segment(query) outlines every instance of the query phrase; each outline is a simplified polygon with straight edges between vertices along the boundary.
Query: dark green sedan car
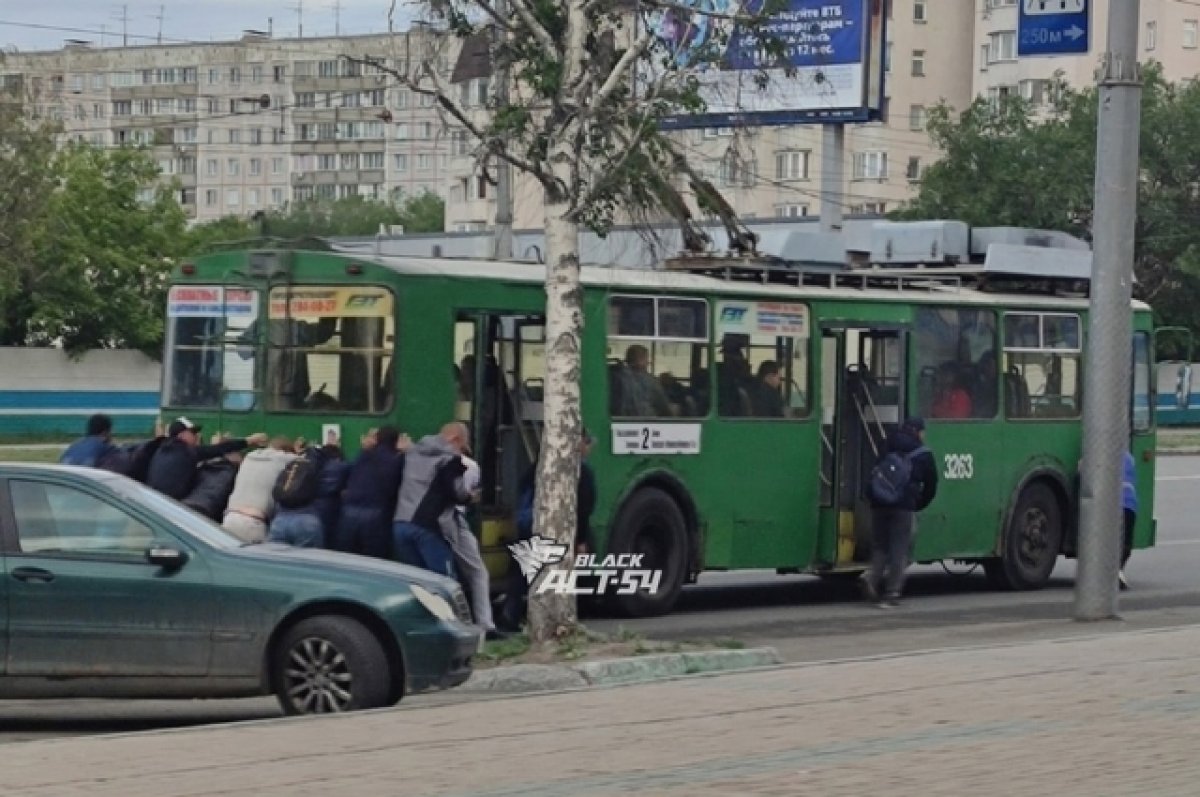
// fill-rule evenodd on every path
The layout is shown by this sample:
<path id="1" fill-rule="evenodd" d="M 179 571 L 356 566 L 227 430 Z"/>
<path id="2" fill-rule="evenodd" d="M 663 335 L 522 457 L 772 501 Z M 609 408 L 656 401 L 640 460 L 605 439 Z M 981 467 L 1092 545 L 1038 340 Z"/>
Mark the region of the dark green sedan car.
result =
<path id="1" fill-rule="evenodd" d="M 132 480 L 105 471 L 58 466 L 0 464 L 0 662 L 0 698 L 63 697 L 158 698 L 235 697 L 276 693 L 286 713 L 323 713 L 387 706 L 411 692 L 460 684 L 469 677 L 482 632 L 472 624 L 464 593 L 454 581 L 426 571 L 365 557 L 272 544 L 244 545 L 210 521 Z"/>

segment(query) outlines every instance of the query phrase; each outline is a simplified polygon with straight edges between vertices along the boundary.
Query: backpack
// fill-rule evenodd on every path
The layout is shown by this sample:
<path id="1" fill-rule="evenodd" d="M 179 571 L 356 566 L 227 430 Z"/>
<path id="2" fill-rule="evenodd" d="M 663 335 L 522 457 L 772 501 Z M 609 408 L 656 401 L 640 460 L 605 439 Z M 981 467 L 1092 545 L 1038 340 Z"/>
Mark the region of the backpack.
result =
<path id="1" fill-rule="evenodd" d="M 274 486 L 272 494 L 275 501 L 278 505 L 288 509 L 300 508 L 310 505 L 318 496 L 320 483 L 318 465 L 309 459 L 300 457 L 289 462 L 280 473 Z"/>
<path id="2" fill-rule="evenodd" d="M 885 454 L 871 471 L 868 483 L 868 495 L 879 506 L 892 507 L 900 505 L 907 496 L 912 476 L 912 460 L 920 454 L 929 451 L 926 447 L 922 446 L 906 454 L 890 451 Z"/>

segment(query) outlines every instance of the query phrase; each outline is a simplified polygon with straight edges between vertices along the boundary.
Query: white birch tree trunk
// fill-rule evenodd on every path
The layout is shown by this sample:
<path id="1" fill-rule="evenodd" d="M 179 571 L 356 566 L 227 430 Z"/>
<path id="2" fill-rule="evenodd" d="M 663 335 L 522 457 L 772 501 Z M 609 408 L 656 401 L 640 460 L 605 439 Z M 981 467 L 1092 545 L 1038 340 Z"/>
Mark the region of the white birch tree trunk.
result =
<path id="1" fill-rule="evenodd" d="M 569 555 L 552 569 L 571 569 L 574 559 L 577 510 L 577 485 L 580 466 L 581 404 L 580 398 L 582 307 L 578 246 L 580 226 L 568 218 L 569 204 L 546 191 L 544 229 L 546 252 L 546 292 L 544 428 L 536 477 L 534 533 L 566 545 Z M 536 587 L 550 576 L 544 572 L 530 591 L 528 632 L 533 645 L 545 645 L 577 630 L 576 597 L 548 592 L 538 594 Z M 569 177 L 569 149 L 564 142 L 552 157 L 552 169 L 558 174 Z"/>

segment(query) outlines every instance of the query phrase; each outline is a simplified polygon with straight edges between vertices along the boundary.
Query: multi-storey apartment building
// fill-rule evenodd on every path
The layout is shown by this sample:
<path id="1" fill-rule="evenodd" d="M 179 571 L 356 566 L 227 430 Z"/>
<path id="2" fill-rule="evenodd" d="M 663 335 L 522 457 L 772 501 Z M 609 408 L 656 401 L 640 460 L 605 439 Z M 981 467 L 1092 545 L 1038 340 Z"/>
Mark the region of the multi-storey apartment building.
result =
<path id="1" fill-rule="evenodd" d="M 1048 85 L 1058 72 L 1071 86 L 1090 87 L 1106 35 L 1107 0 L 1093 0 L 1092 54 L 1082 56 L 1017 58 L 1018 0 L 889 0 L 885 62 L 885 122 L 848 126 L 845 135 L 843 181 L 838 202 L 846 214 L 874 214 L 892 210 L 915 193 L 923 170 L 940 156 L 926 132 L 927 111 L 942 101 L 963 109 L 975 98 L 1018 92 L 1036 105 L 1048 102 Z M 697 130 L 680 134 L 682 143 L 745 218 L 816 216 L 821 203 L 822 138 L 819 126 Z M 1160 61 L 1168 80 L 1190 80 L 1200 72 L 1200 5 L 1196 0 L 1141 0 L 1142 59 Z M 448 194 L 447 231 L 481 230 L 490 225 L 495 212 L 491 186 L 478 184 L 471 157 L 452 157 L 451 167 L 457 186 Z M 517 179 L 514 195 L 515 227 L 529 229 L 542 227 L 540 193 L 530 181 Z"/>
<path id="2" fill-rule="evenodd" d="M 75 42 L 58 51 L 8 55 L 0 65 L 3 84 L 21 91 L 32 115 L 61 122 L 64 140 L 82 140 L 101 147 L 135 143 L 149 145 L 165 177 L 179 179 L 179 200 L 190 216 L 199 221 L 280 208 L 292 200 L 359 195 L 374 197 L 414 196 L 426 191 L 445 194 L 449 150 L 438 114 L 430 101 L 413 95 L 391 75 L 364 67 L 341 56 L 372 56 L 402 68 L 410 55 L 437 51 L 436 64 L 448 79 L 453 63 L 454 41 L 423 27 L 404 34 L 279 40 L 253 32 L 233 42 L 102 48 Z"/>
<path id="3" fill-rule="evenodd" d="M 61 50 L 8 55 L 0 64 L 0 82 L 24 90 L 32 114 L 61 121 L 65 137 L 108 147 L 134 141 L 150 145 L 166 177 L 180 180 L 180 201 L 194 219 L 207 220 L 230 214 L 247 215 L 309 197 L 412 196 L 431 190 L 447 200 L 447 231 L 487 230 L 495 218 L 495 189 L 479 172 L 466 131 L 444 122 L 431 97 L 402 88 L 392 76 L 366 69 L 340 56 L 376 56 L 397 68 L 429 53 L 462 104 L 480 115 L 490 93 L 488 69 L 459 62 L 457 41 L 423 26 L 404 34 L 288 39 L 248 32 L 240 41 L 102 48 L 74 42 Z M 974 99 L 1016 92 L 1036 103 L 1047 102 L 1047 83 L 1059 72 L 1071 85 L 1090 86 L 1106 32 L 1107 0 L 1093 0 L 1092 54 L 1057 58 L 1017 58 L 1017 0 L 889 0 L 885 57 L 885 122 L 847 126 L 838 203 L 847 214 L 874 214 L 892 209 L 914 194 L 923 170 L 940 155 L 925 132 L 928 109 L 943 101 L 962 109 Z M 819 126 L 698 129 L 677 134 L 682 145 L 746 218 L 799 218 L 819 213 L 823 159 Z M 1192 79 L 1200 70 L 1200 7 L 1195 0 L 1141 0 L 1142 58 L 1161 62 L 1169 80 Z M 541 190 L 525 177 L 514 175 L 514 224 L 518 229 L 542 226 Z"/>

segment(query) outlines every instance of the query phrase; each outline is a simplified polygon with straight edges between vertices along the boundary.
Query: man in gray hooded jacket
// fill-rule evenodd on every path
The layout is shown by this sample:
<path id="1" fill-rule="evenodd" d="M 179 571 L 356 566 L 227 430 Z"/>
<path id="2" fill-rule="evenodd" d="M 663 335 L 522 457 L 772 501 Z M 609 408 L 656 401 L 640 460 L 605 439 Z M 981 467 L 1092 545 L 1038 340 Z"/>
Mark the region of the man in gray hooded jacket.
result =
<path id="1" fill-rule="evenodd" d="M 469 432 L 463 423 L 448 423 L 438 435 L 425 436 L 407 452 L 393 525 L 394 553 L 397 561 L 456 578 L 453 550 L 440 528 L 455 524 L 454 514 L 457 505 L 468 502 L 472 497 L 465 492 L 463 478 L 466 468 L 461 456 L 468 448 Z"/>

